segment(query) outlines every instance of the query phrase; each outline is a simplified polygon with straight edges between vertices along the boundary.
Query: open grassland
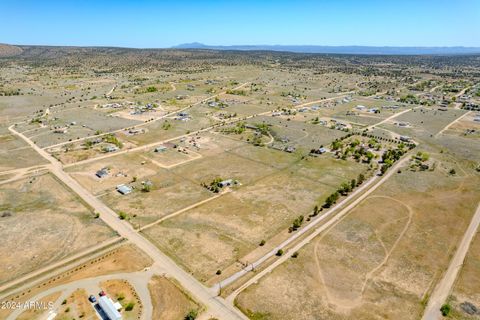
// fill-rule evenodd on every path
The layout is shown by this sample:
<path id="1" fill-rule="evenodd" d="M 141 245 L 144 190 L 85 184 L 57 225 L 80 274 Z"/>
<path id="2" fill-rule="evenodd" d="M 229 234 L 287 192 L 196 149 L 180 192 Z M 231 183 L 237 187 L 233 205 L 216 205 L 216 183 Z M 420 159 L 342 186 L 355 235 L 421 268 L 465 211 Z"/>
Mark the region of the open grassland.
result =
<path id="1" fill-rule="evenodd" d="M 257 162 L 250 160 L 243 170 L 238 170 L 238 175 L 228 176 L 239 180 L 242 185 L 234 187 L 232 191 L 145 230 L 144 233 L 165 252 L 169 254 L 178 262 L 202 281 L 206 281 L 215 276 L 216 271 L 227 268 L 256 249 L 261 240 L 276 242 L 280 241 L 288 236 L 287 228 L 297 216 L 309 214 L 315 205 L 320 203 L 342 183 L 356 177 L 358 173 L 365 170 L 365 166 L 349 161 L 335 160 L 328 156 L 324 158 L 310 158 L 301 160 L 294 155 L 290 155 L 290 163 L 281 170 L 267 165 L 268 161 L 275 163 L 275 153 L 281 154 L 281 159 L 285 153 L 258 147 L 260 155 L 255 155 Z M 193 172 L 202 174 L 198 178 L 194 173 L 192 179 L 202 180 L 206 174 L 207 166 L 196 169 L 197 162 L 191 162 Z M 230 166 L 229 162 L 221 161 L 221 167 L 210 169 L 212 176 Z M 240 164 L 245 163 L 246 158 L 239 162 L 236 156 L 228 155 L 229 160 Z M 266 164 L 257 161 L 263 157 Z M 255 150 L 249 149 L 250 154 L 256 154 Z M 237 173 L 233 166 L 229 172 Z M 253 259 L 255 255 L 249 255 L 249 259 Z M 268 153 L 271 157 L 265 157 Z"/>
<path id="2" fill-rule="evenodd" d="M 397 117 L 389 123 L 385 123 L 379 126 L 382 128 L 388 129 L 392 131 L 397 132 L 402 135 L 411 136 L 409 137 L 427 138 L 433 136 L 440 132 L 443 128 L 456 119 L 466 113 L 466 111 L 457 109 L 449 109 L 446 111 L 439 111 L 438 108 L 422 108 L 424 107 L 412 110 Z M 407 122 L 410 126 L 406 128 L 399 127 L 394 124 L 394 122 Z"/>
<path id="3" fill-rule="evenodd" d="M 33 150 L 22 140 L 13 135 L 5 133 L 6 134 L 0 135 L 0 171 L 4 171 L 37 165 L 46 164 L 47 162 Z"/>
<path id="4" fill-rule="evenodd" d="M 436 154 L 432 161 L 437 163 L 434 171 L 411 171 L 406 168 L 396 174 L 329 231 L 319 236 L 301 250 L 298 257 L 290 259 L 256 284 L 248 288 L 237 297 L 236 304 L 253 319 L 403 319 L 419 319 L 430 291 L 447 266 L 451 255 L 467 226 L 479 200 L 480 177 L 473 170 L 465 169 L 446 155 Z M 458 174 L 452 176 L 448 173 L 453 167 Z"/>
<path id="5" fill-rule="evenodd" d="M 1 265 L 0 270 L 0 282 L 4 282 L 76 253 L 113 236 L 113 232 L 99 219 L 95 219 L 91 210 L 87 208 L 68 190 L 50 175 L 46 174 L 40 176 L 24 179 L 11 183 L 2 185 L 0 193 L 0 232 L 3 240 L 0 246 Z"/>

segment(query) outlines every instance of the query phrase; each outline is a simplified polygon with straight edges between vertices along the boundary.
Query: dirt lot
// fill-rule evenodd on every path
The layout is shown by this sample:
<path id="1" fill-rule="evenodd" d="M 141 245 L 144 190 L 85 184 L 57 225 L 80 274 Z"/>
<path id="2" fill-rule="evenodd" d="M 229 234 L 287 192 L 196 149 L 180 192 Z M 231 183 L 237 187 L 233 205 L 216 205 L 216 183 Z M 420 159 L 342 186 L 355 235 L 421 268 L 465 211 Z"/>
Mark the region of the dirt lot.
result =
<path id="1" fill-rule="evenodd" d="M 460 239 L 479 201 L 480 176 L 472 170 L 466 169 L 447 156 L 436 154 L 431 161 L 438 162 L 434 171 L 411 171 L 404 169 L 389 180 L 326 234 L 322 234 L 300 251 L 298 258 L 292 258 L 264 278 L 259 283 L 248 288 L 237 297 L 236 303 L 254 319 L 353 319 L 420 319 L 426 298 L 447 265 L 452 251 Z M 458 174 L 453 176 L 448 173 L 454 167 Z"/>
<path id="2" fill-rule="evenodd" d="M 63 258 L 76 253 L 106 239 L 112 238 L 114 234 L 100 219 L 95 219 L 90 209 L 86 207 L 70 191 L 66 189 L 49 174 L 45 174 L 2 185 L 0 193 L 0 205 L 1 218 L 0 233 L 3 239 L 0 249 L 0 255 L 2 259 L 0 275 L 0 282 L 4 282 Z M 13 256 L 11 252 L 17 252 Z"/>
<path id="3" fill-rule="evenodd" d="M 67 320 L 79 318 L 81 319 L 92 320 L 96 319 L 97 317 L 96 313 L 88 299 L 87 292 L 83 289 L 78 289 L 65 299 L 58 311 L 58 315 L 54 318 L 57 320 Z M 54 299 L 49 301 L 55 301 Z"/>
<path id="4" fill-rule="evenodd" d="M 199 305 L 189 298 L 183 291 L 167 278 L 159 276 L 153 276 L 149 283 L 149 289 L 152 300 L 153 308 L 153 319 L 172 320 L 183 319 L 190 310 L 199 310 Z"/>

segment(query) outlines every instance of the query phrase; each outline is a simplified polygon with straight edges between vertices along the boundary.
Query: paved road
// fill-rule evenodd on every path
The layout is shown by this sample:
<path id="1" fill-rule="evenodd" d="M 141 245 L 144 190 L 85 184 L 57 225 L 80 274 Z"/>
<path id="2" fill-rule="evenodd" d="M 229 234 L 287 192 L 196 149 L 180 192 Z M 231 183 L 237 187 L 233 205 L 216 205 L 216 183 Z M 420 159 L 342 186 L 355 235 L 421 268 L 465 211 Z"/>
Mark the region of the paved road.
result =
<path id="1" fill-rule="evenodd" d="M 22 134 L 17 132 L 13 125 L 8 128 L 12 133 L 17 135 L 27 142 L 30 146 L 51 163 L 50 168 L 51 172 L 100 214 L 101 219 L 121 236 L 127 239 L 146 253 L 157 263 L 162 267 L 167 274 L 175 279 L 188 291 L 192 294 L 195 299 L 208 308 L 210 313 L 223 320 L 234 319 L 247 319 L 247 317 L 237 309 L 231 305 L 227 304 L 224 299 L 216 296 L 216 292 L 206 287 L 200 283 L 192 276 L 179 267 L 168 257 L 164 254 L 155 246 L 134 230 L 132 226 L 119 219 L 117 214 L 91 194 L 64 171 L 60 163 L 44 150 L 39 147 Z"/>
<path id="2" fill-rule="evenodd" d="M 396 172 L 401 167 L 410 159 L 410 153 L 407 153 L 404 157 L 388 170 L 387 173 L 382 176 L 376 176 L 369 181 L 370 186 L 363 186 L 357 190 L 358 193 L 363 192 L 362 194 L 347 206 L 339 211 L 336 215 L 327 222 L 318 227 L 315 231 L 285 253 L 273 263 L 257 274 L 243 285 L 233 292 L 227 299 L 228 302 L 232 303 L 238 294 L 249 286 L 255 283 L 264 276 L 269 273 L 281 264 L 290 258 L 293 253 L 299 250 L 322 232 L 333 226 L 346 216 L 348 213 L 379 187 Z M 332 211 L 328 214 L 331 215 Z M 377 183 L 373 182 L 377 181 Z"/>
<path id="3" fill-rule="evenodd" d="M 477 231 L 480 224 L 480 204 L 479 204 L 467 230 L 464 235 L 455 254 L 451 260 L 448 268 L 442 280 L 436 286 L 429 300 L 422 319 L 425 320 L 437 320 L 442 318 L 440 311 L 441 306 L 445 303 L 451 291 L 458 274 L 463 264 L 471 243 Z"/>

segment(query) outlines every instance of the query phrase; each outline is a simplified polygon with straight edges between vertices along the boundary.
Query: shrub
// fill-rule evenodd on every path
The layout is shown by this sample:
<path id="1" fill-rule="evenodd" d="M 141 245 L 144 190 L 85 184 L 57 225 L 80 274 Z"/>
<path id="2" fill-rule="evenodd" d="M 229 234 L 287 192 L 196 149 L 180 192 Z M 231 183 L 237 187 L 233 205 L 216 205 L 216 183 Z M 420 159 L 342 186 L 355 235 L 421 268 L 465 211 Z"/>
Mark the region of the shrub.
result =
<path id="1" fill-rule="evenodd" d="M 135 303 L 133 302 L 129 302 L 125 307 L 125 311 L 130 311 L 134 309 Z"/>
<path id="2" fill-rule="evenodd" d="M 282 249 L 279 249 L 276 254 L 278 256 L 282 256 L 284 252 Z"/>
<path id="3" fill-rule="evenodd" d="M 259 244 L 259 246 L 264 246 L 266 242 L 265 240 L 261 240 Z"/>
<path id="4" fill-rule="evenodd" d="M 451 310 L 451 306 L 448 304 L 444 304 L 440 309 L 441 312 L 444 317 L 448 316 Z"/>
<path id="5" fill-rule="evenodd" d="M 118 214 L 120 219 L 123 220 L 127 219 L 128 217 L 127 213 L 123 211 L 119 211 L 119 212 Z"/>
<path id="6" fill-rule="evenodd" d="M 184 320 L 192 320 L 196 319 L 197 315 L 198 314 L 196 310 L 191 310 L 184 318 Z"/>

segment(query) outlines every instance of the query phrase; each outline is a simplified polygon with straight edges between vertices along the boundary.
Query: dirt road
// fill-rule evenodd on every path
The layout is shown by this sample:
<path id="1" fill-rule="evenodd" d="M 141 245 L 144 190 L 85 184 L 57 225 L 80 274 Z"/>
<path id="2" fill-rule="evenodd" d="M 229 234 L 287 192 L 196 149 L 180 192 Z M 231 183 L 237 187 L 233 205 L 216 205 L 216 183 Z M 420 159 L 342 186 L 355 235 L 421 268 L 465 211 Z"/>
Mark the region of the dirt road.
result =
<path id="1" fill-rule="evenodd" d="M 227 297 L 227 301 L 232 303 L 237 295 L 246 288 L 259 280 L 264 276 L 291 257 L 293 253 L 299 250 L 322 232 L 333 226 L 346 216 L 349 212 L 363 201 L 367 197 L 379 187 L 396 172 L 401 167 L 409 160 L 411 154 L 407 153 L 404 157 L 388 170 L 386 174 L 382 176 L 376 176 L 370 180 L 364 185 L 351 194 L 351 198 L 361 193 L 363 193 L 347 206 L 342 209 L 332 218 L 326 223 L 321 225 L 313 232 L 270 265 L 266 268 L 257 274 Z M 234 280 L 240 277 L 236 274 L 231 277 L 232 279 L 228 278 L 220 283 L 224 286 L 234 281 Z M 308 231 L 307 227 L 313 228 L 323 219 L 313 224 L 311 224 L 303 229 L 300 229 L 296 235 L 304 233 Z M 276 248 L 274 253 L 279 249 L 294 241 L 289 239 Z M 335 208 L 326 215 L 332 216 L 341 206 L 340 202 Z M 244 269 L 240 272 L 246 273 Z"/>
<path id="2" fill-rule="evenodd" d="M 467 230 L 466 231 L 453 257 L 450 262 L 449 266 L 441 281 L 438 283 L 430 297 L 422 319 L 425 320 L 437 320 L 442 318 L 440 311 L 441 306 L 445 303 L 451 291 L 458 274 L 463 264 L 471 243 L 477 231 L 480 224 L 480 204 L 479 204 Z"/>
<path id="3" fill-rule="evenodd" d="M 394 114 L 389 117 L 388 117 L 381 121 L 372 125 L 369 126 L 365 129 L 369 130 L 373 129 L 375 127 L 384 123 L 388 122 L 393 119 L 414 109 L 420 108 L 421 107 L 417 107 L 409 109 L 408 109 Z"/>
<path id="4" fill-rule="evenodd" d="M 440 131 L 434 136 L 437 137 L 443 133 L 443 132 L 447 130 L 454 124 L 460 120 L 464 117 L 471 113 L 473 111 L 469 111 L 454 120 L 448 124 Z"/>
<path id="5" fill-rule="evenodd" d="M 192 105 L 183 108 L 166 114 L 162 116 L 156 118 L 151 121 L 147 122 L 143 122 L 132 126 L 128 126 L 127 128 L 123 128 L 107 132 L 104 132 L 100 134 L 80 138 L 69 141 L 62 142 L 54 145 L 47 146 L 42 149 L 46 150 L 69 144 L 103 136 L 107 134 L 111 134 L 123 131 L 128 128 L 137 128 L 145 126 L 157 121 L 176 115 L 177 113 L 185 111 L 195 106 L 199 105 L 220 95 L 226 93 L 226 91 L 213 95 L 208 97 L 197 102 Z M 237 90 L 242 88 L 250 82 L 246 82 L 232 89 Z"/>

